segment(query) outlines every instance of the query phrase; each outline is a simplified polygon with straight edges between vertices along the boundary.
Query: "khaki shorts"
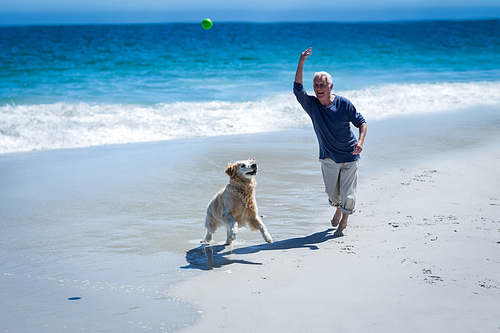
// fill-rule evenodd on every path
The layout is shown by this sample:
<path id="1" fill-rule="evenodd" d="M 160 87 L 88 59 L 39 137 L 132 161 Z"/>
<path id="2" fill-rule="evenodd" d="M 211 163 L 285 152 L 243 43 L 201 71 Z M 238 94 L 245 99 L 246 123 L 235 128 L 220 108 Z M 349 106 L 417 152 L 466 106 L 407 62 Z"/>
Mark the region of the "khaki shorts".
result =
<path id="1" fill-rule="evenodd" d="M 359 160 L 357 161 L 344 163 L 337 163 L 328 158 L 326 159 L 321 159 L 322 173 L 325 186 L 325 191 L 329 198 L 329 203 L 334 207 L 338 207 L 343 213 L 352 214 L 355 212 L 356 200 L 357 178 L 357 173 L 359 165 Z"/>

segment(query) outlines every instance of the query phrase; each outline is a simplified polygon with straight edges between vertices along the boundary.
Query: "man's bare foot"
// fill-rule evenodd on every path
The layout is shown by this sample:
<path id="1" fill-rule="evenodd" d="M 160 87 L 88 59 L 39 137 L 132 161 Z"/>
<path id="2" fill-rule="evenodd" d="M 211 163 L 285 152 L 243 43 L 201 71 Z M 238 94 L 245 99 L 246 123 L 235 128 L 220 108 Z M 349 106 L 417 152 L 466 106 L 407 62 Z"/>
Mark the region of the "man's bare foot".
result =
<path id="1" fill-rule="evenodd" d="M 339 208 L 338 207 L 331 221 L 332 228 L 333 227 L 337 227 L 339 225 L 341 217 L 341 212 Z"/>
<path id="2" fill-rule="evenodd" d="M 342 213 L 342 218 L 338 225 L 337 229 L 334 234 L 334 236 L 343 236 L 345 235 L 345 231 L 347 227 L 347 223 L 348 221 L 349 215 L 344 213 L 343 215 Z"/>
<path id="3" fill-rule="evenodd" d="M 336 232 L 335 230 L 334 236 L 339 236 L 337 237 L 344 236 L 345 236 L 345 232 L 347 225 L 343 226 L 340 223 L 339 226 L 338 225 Z"/>

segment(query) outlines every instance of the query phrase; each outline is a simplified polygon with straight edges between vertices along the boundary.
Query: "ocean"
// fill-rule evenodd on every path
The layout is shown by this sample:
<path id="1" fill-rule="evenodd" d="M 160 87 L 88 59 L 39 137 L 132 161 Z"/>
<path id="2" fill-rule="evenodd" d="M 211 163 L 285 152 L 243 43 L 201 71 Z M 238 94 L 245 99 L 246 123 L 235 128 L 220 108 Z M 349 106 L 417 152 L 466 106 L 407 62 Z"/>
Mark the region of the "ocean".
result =
<path id="1" fill-rule="evenodd" d="M 403 115 L 500 105 L 500 20 L 436 21 L 369 23 L 287 23 L 265 24 L 243 23 L 214 23 L 213 29 L 205 30 L 198 24 L 90 25 L 60 26 L 0 26 L 0 154 L 33 151 L 252 133 L 278 131 L 309 126 L 310 122 L 298 105 L 291 91 L 299 53 L 312 46 L 313 53 L 305 65 L 305 87 L 312 95 L 312 76 L 315 71 L 326 70 L 333 75 L 335 93 L 348 97 L 368 121 Z"/>

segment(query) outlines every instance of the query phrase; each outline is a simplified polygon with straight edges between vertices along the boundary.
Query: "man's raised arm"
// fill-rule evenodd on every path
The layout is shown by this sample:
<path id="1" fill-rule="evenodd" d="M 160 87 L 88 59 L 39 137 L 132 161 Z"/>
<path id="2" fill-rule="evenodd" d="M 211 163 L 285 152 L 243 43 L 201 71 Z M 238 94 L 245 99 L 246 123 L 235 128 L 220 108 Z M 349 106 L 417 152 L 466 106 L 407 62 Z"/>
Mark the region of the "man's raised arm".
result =
<path id="1" fill-rule="evenodd" d="M 311 47 L 306 50 L 307 51 L 302 52 L 300 57 L 296 73 L 295 78 L 295 82 L 298 83 L 303 84 L 303 66 L 308 56 L 312 54 Z"/>

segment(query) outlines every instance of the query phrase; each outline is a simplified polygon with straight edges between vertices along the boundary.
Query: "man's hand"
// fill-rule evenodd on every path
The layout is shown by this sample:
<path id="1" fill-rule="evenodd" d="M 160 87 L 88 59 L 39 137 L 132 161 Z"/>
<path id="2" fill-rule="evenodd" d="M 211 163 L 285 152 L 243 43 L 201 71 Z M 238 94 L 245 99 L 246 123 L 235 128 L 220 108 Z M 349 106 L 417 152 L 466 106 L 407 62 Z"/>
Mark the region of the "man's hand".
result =
<path id="1" fill-rule="evenodd" d="M 302 52 L 299 60 L 299 64 L 304 64 L 308 56 L 312 54 L 312 49 L 311 47 L 306 50 L 307 51 Z"/>
<path id="2" fill-rule="evenodd" d="M 363 143 L 358 141 L 354 146 L 353 155 L 357 155 L 361 153 L 363 149 Z"/>
<path id="3" fill-rule="evenodd" d="M 361 153 L 363 149 L 363 144 L 366 136 L 367 130 L 367 125 L 368 124 L 364 123 L 360 125 L 359 130 L 359 138 L 355 145 L 354 146 L 353 153 L 351 154 L 356 155 L 357 155 Z"/>
<path id="4" fill-rule="evenodd" d="M 300 57 L 296 73 L 295 78 L 295 82 L 298 83 L 302 84 L 303 82 L 303 66 L 308 56 L 312 54 L 311 47 L 306 50 L 307 51 L 302 52 Z"/>

